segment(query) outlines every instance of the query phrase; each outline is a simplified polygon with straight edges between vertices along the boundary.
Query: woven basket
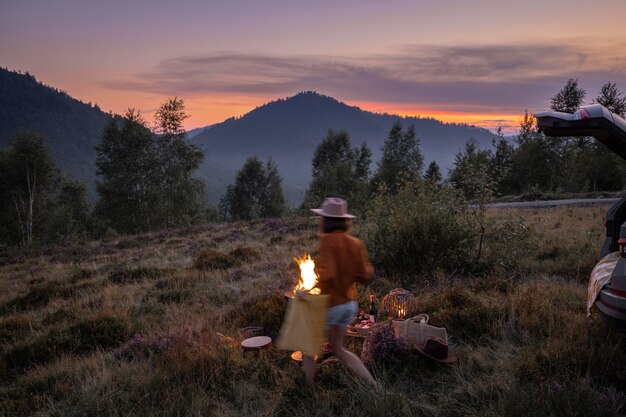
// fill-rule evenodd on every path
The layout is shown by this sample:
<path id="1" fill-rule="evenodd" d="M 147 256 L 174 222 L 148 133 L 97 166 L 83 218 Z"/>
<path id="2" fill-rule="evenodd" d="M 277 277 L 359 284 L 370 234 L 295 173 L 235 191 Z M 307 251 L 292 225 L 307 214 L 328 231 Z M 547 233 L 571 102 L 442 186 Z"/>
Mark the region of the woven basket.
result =
<path id="1" fill-rule="evenodd" d="M 420 314 L 405 320 L 393 320 L 393 324 L 394 334 L 398 337 L 403 339 L 411 345 L 416 344 L 423 344 L 429 339 L 434 339 L 438 338 L 447 341 L 447 329 L 434 326 L 428 325 L 429 316 L 426 314 Z"/>

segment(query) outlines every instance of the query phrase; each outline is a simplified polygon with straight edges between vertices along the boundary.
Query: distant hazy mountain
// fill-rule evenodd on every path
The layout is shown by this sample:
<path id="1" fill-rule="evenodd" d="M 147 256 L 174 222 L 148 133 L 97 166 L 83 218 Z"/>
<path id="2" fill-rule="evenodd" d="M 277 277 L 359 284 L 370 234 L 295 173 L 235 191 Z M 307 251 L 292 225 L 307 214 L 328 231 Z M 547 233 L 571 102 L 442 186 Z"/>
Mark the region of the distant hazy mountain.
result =
<path id="1" fill-rule="evenodd" d="M 312 157 L 315 149 L 330 129 L 348 131 L 355 147 L 365 141 L 372 150 L 374 161 L 378 160 L 383 143 L 392 125 L 399 117 L 392 115 L 371 113 L 342 103 L 332 98 L 312 92 L 305 92 L 286 99 L 274 101 L 259 107 L 239 118 L 230 118 L 221 123 L 188 131 L 192 141 L 201 145 L 205 151 L 206 158 L 198 174 L 207 182 L 207 196 L 210 202 L 216 203 L 248 157 L 255 156 L 265 160 L 271 157 L 277 164 L 282 175 L 286 197 L 293 205 L 299 202 L 310 180 Z M 96 106 L 76 100 L 63 91 L 41 84 L 32 76 L 0 68 L 0 146 L 8 146 L 20 130 L 37 132 L 46 136 L 58 166 L 69 176 L 86 180 L 90 197 L 95 200 L 95 147 L 107 122 L 113 115 L 103 112 Z M 445 124 L 433 119 L 401 118 L 402 123 L 407 127 L 412 123 L 416 128 L 426 163 L 436 159 L 445 175 L 456 153 L 464 147 L 466 141 L 472 138 L 487 147 L 494 135 L 486 130 L 464 125 Z M 375 170 L 376 162 L 370 167 Z"/>
<path id="2" fill-rule="evenodd" d="M 223 184 L 211 183 L 212 192 L 218 196 L 225 190 L 224 185 L 233 181 L 235 172 L 242 166 L 246 158 L 254 155 L 264 160 L 271 157 L 277 164 L 282 175 L 286 196 L 291 203 L 297 203 L 301 198 L 310 180 L 312 156 L 317 146 L 330 129 L 348 131 L 354 147 L 366 142 L 372 151 L 374 161 L 379 159 L 383 144 L 394 122 L 400 119 L 405 128 L 414 123 L 426 164 L 435 159 L 445 175 L 452 165 L 455 154 L 462 150 L 469 139 L 474 139 L 483 147 L 489 146 L 495 135 L 484 129 L 458 124 L 446 124 L 430 118 L 400 118 L 394 115 L 372 113 L 313 92 L 303 92 L 292 97 L 271 102 L 256 109 L 239 118 L 232 118 L 215 125 L 195 136 L 193 140 L 204 147 L 206 155 L 205 163 L 201 169 L 202 175 L 216 176 L 208 170 L 222 172 Z M 370 168 L 377 169 L 375 161 Z M 209 195 L 212 201 L 216 197 Z"/>
<path id="3" fill-rule="evenodd" d="M 0 146 L 9 146 L 19 131 L 29 131 L 44 135 L 47 139 L 55 160 L 64 173 L 71 177 L 86 180 L 91 198 L 95 197 L 95 147 L 106 124 L 113 116 L 100 110 L 97 106 L 84 103 L 71 97 L 64 92 L 39 83 L 32 75 L 9 71 L 0 67 Z"/>
<path id="4" fill-rule="evenodd" d="M 203 132 L 208 129 L 209 129 L 214 125 L 208 125 L 208 126 L 197 128 L 186 131 L 188 138 L 192 138 Z"/>

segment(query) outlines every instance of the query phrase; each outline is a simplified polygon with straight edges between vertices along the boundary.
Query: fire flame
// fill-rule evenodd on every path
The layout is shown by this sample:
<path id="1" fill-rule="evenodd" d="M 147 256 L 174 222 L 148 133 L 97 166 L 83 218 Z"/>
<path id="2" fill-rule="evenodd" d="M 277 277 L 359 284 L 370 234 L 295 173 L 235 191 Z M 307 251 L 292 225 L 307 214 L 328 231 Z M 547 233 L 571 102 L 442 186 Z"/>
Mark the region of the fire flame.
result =
<path id="1" fill-rule="evenodd" d="M 302 290 L 306 291 L 311 294 L 320 294 L 320 289 L 315 287 L 317 285 L 318 277 L 314 270 L 315 264 L 310 255 L 305 253 L 303 257 L 294 259 L 298 264 L 300 268 L 300 278 L 297 284 L 294 289 L 294 293 L 297 291 Z"/>

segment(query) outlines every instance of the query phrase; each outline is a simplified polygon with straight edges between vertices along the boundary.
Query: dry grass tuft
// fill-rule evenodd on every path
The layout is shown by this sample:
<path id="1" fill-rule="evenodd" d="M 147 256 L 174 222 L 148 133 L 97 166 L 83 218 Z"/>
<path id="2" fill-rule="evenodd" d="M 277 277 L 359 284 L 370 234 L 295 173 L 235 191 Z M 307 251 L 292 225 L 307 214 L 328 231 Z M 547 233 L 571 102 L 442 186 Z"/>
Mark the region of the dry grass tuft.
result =
<path id="1" fill-rule="evenodd" d="M 214 250 L 206 250 L 199 255 L 196 259 L 194 266 L 197 270 L 202 271 L 218 269 L 226 269 L 230 268 L 238 263 L 238 259 L 229 254 L 225 254 L 221 252 Z"/>

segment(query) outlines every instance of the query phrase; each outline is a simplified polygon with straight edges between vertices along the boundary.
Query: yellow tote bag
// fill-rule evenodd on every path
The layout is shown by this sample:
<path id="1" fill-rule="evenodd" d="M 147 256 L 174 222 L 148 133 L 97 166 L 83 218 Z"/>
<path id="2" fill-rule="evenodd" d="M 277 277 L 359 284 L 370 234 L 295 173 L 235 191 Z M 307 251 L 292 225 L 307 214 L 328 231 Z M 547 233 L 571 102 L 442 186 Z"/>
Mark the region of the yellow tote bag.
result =
<path id="1" fill-rule="evenodd" d="M 321 346 L 324 341 L 324 328 L 326 320 L 326 314 L 329 302 L 330 295 L 319 295 L 305 294 L 300 299 L 296 298 L 289 300 L 285 316 L 276 345 L 279 349 L 295 351 L 301 351 L 310 356 L 319 355 Z"/>

